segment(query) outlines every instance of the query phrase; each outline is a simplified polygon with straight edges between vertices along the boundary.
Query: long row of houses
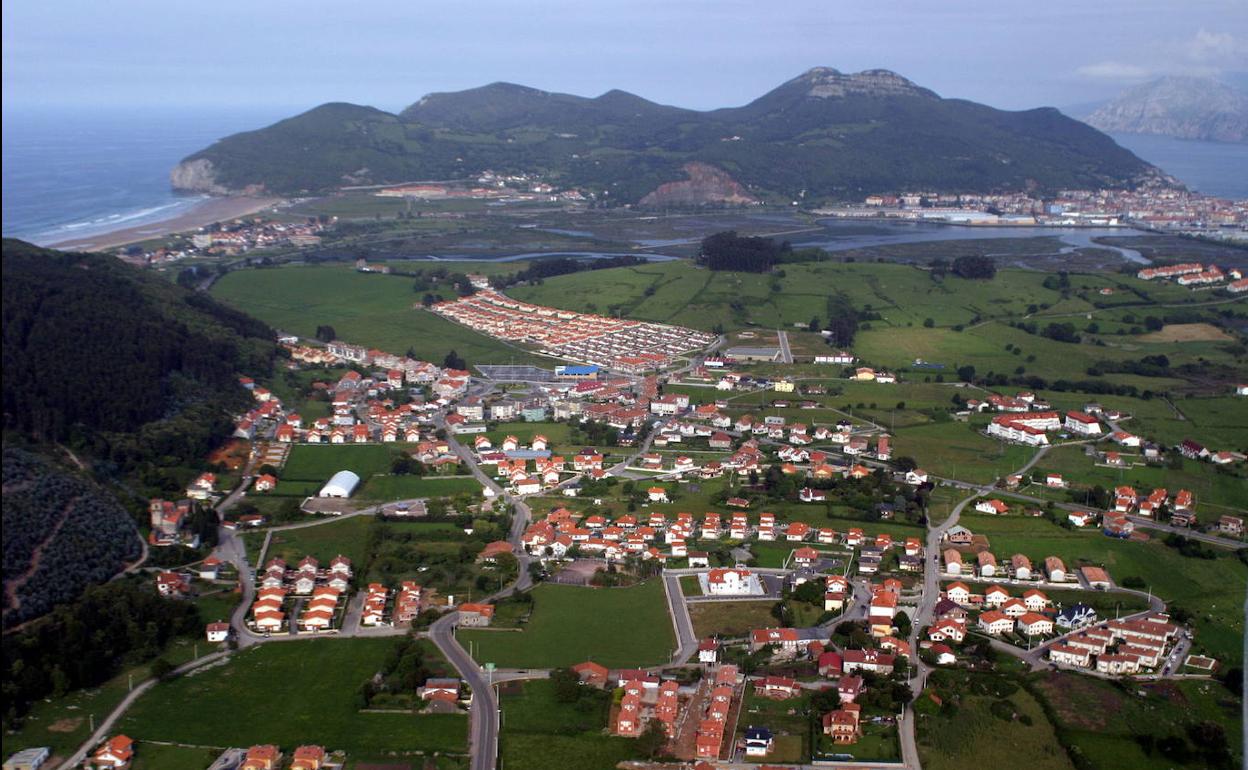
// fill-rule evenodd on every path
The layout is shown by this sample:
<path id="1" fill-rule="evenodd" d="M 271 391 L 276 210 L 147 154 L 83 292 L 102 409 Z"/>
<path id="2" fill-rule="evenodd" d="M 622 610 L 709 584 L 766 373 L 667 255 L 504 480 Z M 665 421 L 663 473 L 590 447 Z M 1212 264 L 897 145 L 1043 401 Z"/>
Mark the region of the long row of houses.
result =
<path id="1" fill-rule="evenodd" d="M 538 345 L 544 353 L 596 365 L 636 372 L 661 368 L 678 354 L 705 347 L 714 340 L 714 335 L 682 327 L 578 313 L 518 301 L 491 289 L 483 289 L 469 296 L 434 304 L 431 310 L 477 331 L 501 339 Z"/>
<path id="2" fill-rule="evenodd" d="M 1089 670 L 1108 675 L 1128 675 L 1155 669 L 1164 663 L 1169 645 L 1177 640 L 1182 630 L 1164 613 L 1152 612 L 1140 618 L 1104 621 L 1054 642 L 1046 650 L 1049 660 L 1063 665 Z"/>
<path id="3" fill-rule="evenodd" d="M 842 533 L 830 527 L 815 527 L 800 521 L 782 525 L 774 513 L 761 512 L 755 524 L 747 513 L 722 514 L 715 512 L 705 512 L 700 520 L 691 512 L 678 512 L 671 521 L 666 514 L 655 512 L 645 515 L 625 514 L 614 519 L 598 514 L 583 517 L 563 507 L 557 507 L 541 519 L 531 523 L 522 536 L 521 543 L 534 556 L 562 558 L 571 548 L 613 559 L 635 554 L 644 558 L 688 558 L 691 566 L 705 566 L 706 554 L 688 550 L 693 540 L 746 540 L 753 537 L 761 541 L 784 541 L 796 544 L 793 562 L 795 566 L 810 565 L 821 557 L 813 547 L 799 547 L 807 543 L 861 548 L 870 546 L 882 553 L 897 544 L 903 546 L 904 556 L 919 561 L 922 546 L 918 538 L 907 538 L 904 543 L 894 543 L 890 534 L 881 532 L 872 539 L 856 526 Z M 657 495 L 666 491 L 657 486 L 651 493 Z M 668 553 L 660 553 L 658 545 L 668 546 Z"/>

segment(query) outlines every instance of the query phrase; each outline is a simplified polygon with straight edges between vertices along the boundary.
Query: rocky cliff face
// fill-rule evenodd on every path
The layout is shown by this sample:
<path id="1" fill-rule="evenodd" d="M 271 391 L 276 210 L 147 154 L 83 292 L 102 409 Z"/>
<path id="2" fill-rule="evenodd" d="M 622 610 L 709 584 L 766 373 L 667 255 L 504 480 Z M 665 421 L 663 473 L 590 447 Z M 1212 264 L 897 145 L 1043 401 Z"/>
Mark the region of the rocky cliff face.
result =
<path id="1" fill-rule="evenodd" d="M 702 162 L 691 162 L 682 167 L 689 178 L 687 180 L 664 183 L 641 199 L 640 205 L 647 207 L 721 205 L 743 205 L 756 203 L 757 199 L 750 195 L 743 186 L 722 170 Z"/>
<path id="2" fill-rule="evenodd" d="M 918 86 L 908 79 L 889 70 L 880 69 L 868 70 L 857 73 L 843 73 L 835 69 L 826 67 L 817 67 L 808 71 L 797 79 L 808 83 L 807 95 L 816 98 L 836 98 L 854 95 L 873 96 L 924 96 L 935 97 L 934 93 Z"/>
<path id="3" fill-rule="evenodd" d="M 1101 131 L 1169 136 L 1177 138 L 1229 142 L 1248 142 L 1248 94 L 1217 81 L 1205 78 L 1168 77 L 1130 89 L 1088 115 L 1084 121 Z"/>
<path id="4" fill-rule="evenodd" d="M 234 192 L 223 185 L 219 184 L 216 178 L 216 171 L 211 160 L 204 158 L 182 161 L 170 172 L 170 180 L 173 188 L 180 191 L 195 192 L 217 195 L 226 195 Z"/>

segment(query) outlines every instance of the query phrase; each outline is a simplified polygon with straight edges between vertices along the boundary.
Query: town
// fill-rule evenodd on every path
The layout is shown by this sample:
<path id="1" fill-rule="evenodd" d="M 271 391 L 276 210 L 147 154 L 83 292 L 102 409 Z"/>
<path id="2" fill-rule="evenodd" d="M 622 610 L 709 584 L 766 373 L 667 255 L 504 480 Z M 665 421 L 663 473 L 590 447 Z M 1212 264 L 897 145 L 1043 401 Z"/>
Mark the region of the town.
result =
<path id="1" fill-rule="evenodd" d="M 575 363 L 553 367 L 483 366 L 475 373 L 337 340 L 325 343 L 280 333 L 295 391 L 239 377 L 254 406 L 236 416 L 234 441 L 247 451 L 240 469 L 200 473 L 186 488 L 183 500 L 150 500 L 152 549 L 200 548 L 203 510 L 221 511 L 221 536 L 212 552 L 195 566 L 153 572 L 157 594 L 189 602 L 235 580 L 242 603 L 203 626 L 204 642 L 225 649 L 262 648 L 274 640 L 428 638 L 450 664 L 420 680 L 411 700 L 422 714 L 494 714 L 507 689 L 540 677 L 613 696 L 600 728 L 677 761 L 798 763 L 858 759 L 909 768 L 918 708 L 939 698 L 941 670 L 975 669 L 1004 654 L 1026 670 L 1153 682 L 1214 676 L 1221 666 L 1184 610 L 1175 615 L 1139 578 L 1121 579 L 1110 559 L 1091 561 L 1020 542 L 998 523 L 1031 521 L 1059 532 L 1098 532 L 1108 547 L 1178 531 L 1212 544 L 1243 543 L 1243 515 L 1219 503 L 1203 508 L 1192 489 L 1090 488 L 1059 473 L 1029 469 L 1048 452 L 1075 450 L 1106 471 L 1160 467 L 1177 457 L 1209 467 L 1243 465 L 1244 454 L 1190 440 L 1164 446 L 1130 431 L 1133 414 L 1093 401 L 1060 406 L 1034 392 L 943 385 L 958 394 L 944 412 L 951 421 L 973 421 L 984 441 L 1038 452 L 1024 468 L 973 484 L 933 474 L 899 451 L 897 435 L 875 420 L 823 406 L 829 388 L 917 388 L 843 349 L 810 357 L 823 386 L 784 373 L 783 341 L 748 337 L 734 348 L 715 334 L 568 312 L 513 300 L 480 282 L 475 294 L 431 309 L 473 329 Z M 544 655 L 495 667 L 472 664 L 465 647 L 488 644 L 491 632 L 525 631 L 526 591 L 543 584 L 575 591 L 602 585 L 626 592 L 657 585 L 674 647 L 651 666 Z M 509 529 L 476 546 L 472 575 L 503 590 L 463 596 L 463 583 L 415 571 L 357 573 L 356 557 L 318 546 L 277 546 L 290 526 L 328 532 L 362 514 L 414 527 L 450 506 L 473 517 L 506 515 Z M 225 749 L 212 768 L 320 768 L 345 762 L 341 748 L 256 745 Z M 127 767 L 144 748 L 120 732 L 91 747 L 83 759 L 90 767 Z M 499 730 L 486 720 L 474 726 L 474 762 L 491 760 Z M 792 702 L 812 716 L 810 735 L 784 713 Z M 1193 274 L 1182 267 L 1138 276 L 1145 281 Z M 355 457 L 378 451 L 393 460 L 364 468 Z"/>

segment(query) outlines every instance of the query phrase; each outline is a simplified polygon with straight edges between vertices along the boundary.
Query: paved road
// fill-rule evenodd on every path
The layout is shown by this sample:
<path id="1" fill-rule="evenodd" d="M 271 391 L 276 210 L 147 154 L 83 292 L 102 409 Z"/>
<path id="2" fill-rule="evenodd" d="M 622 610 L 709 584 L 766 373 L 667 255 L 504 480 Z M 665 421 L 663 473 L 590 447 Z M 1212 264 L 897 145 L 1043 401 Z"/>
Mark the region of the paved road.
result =
<path id="1" fill-rule="evenodd" d="M 680 583 L 680 574 L 675 571 L 664 571 L 663 575 L 666 597 L 675 632 L 678 646 L 670 662 L 675 665 L 684 663 L 696 654 L 698 642 Z"/>
<path id="2" fill-rule="evenodd" d="M 470 712 L 470 731 L 469 746 L 472 770 L 493 770 L 498 752 L 499 710 L 496 694 L 486 675 L 458 642 L 454 635 L 459 613 L 450 611 L 430 627 L 429 637 L 473 691 Z"/>
<path id="3" fill-rule="evenodd" d="M 931 623 L 935 605 L 939 597 L 939 563 L 933 561 L 933 557 L 939 559 L 941 541 L 948 530 L 956 525 L 963 509 L 980 495 L 974 494 L 958 502 L 945 522 L 928 530 L 924 554 L 925 564 L 923 589 L 912 625 L 911 635 L 909 641 L 913 650 L 917 650 L 919 630 Z M 921 766 L 917 746 L 916 731 L 912 706 L 908 706 L 899 725 L 903 761 L 908 768 L 919 770 Z M 929 670 L 928 666 L 917 655 L 912 659 L 916 670 L 910 681 L 910 687 L 916 696 L 923 690 Z"/>
<path id="4" fill-rule="evenodd" d="M 95 731 L 75 752 L 70 758 L 59 765 L 57 770 L 67 770 L 78 765 L 90 751 L 103 742 L 110 733 L 116 722 L 137 699 L 158 683 L 157 679 L 149 678 L 138 685 L 106 716 Z M 218 651 L 195 659 L 176 668 L 173 675 L 181 675 L 228 656 L 228 651 Z"/>
<path id="5" fill-rule="evenodd" d="M 777 334 L 781 356 L 781 363 L 790 364 L 794 363 L 793 355 L 790 348 L 786 331 L 777 330 Z"/>

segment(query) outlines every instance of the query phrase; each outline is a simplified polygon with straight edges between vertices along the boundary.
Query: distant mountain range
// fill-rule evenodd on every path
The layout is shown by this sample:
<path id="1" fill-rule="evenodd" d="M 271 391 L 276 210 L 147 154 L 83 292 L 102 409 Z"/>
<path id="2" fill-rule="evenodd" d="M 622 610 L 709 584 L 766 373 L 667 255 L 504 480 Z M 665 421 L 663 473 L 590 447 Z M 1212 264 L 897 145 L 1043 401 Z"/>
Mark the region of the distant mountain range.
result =
<path id="1" fill-rule="evenodd" d="M 1117 97 L 1091 110 L 1084 119 L 1089 125 L 1107 132 L 1161 135 L 1179 138 L 1227 142 L 1248 142 L 1248 92 L 1211 78 L 1181 77 L 1174 76 L 1159 79 L 1127 90 Z"/>
<path id="2" fill-rule="evenodd" d="M 965 100 L 945 99 L 893 72 L 879 69 L 850 74 L 816 67 L 743 106 L 702 112 L 662 105 L 616 89 L 592 99 L 502 83 L 459 92 L 429 94 L 397 115 L 347 103 L 329 103 L 263 129 L 230 136 L 185 159 L 171 173 L 174 188 L 218 194 L 257 192 L 292 194 L 323 192 L 345 186 L 473 178 L 482 171 L 539 173 L 557 185 L 578 187 L 610 202 L 661 205 L 735 204 L 759 200 L 857 199 L 868 193 L 920 188 L 950 193 L 1133 185 L 1160 173 L 1105 135 L 1049 107 L 1010 113 Z"/>

